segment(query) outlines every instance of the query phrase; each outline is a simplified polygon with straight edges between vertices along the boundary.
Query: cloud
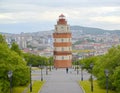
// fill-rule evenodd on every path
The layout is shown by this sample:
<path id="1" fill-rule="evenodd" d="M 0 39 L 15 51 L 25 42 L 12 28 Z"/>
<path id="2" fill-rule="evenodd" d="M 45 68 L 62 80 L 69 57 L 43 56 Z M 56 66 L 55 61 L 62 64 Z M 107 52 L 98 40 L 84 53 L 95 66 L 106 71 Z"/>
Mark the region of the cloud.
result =
<path id="1" fill-rule="evenodd" d="M 102 16 L 98 17 L 91 18 L 92 21 L 103 22 L 105 22 L 115 24 L 120 24 L 120 20 L 119 22 L 120 19 L 120 16 L 107 16 L 109 17 L 105 16 L 107 17 L 100 17 Z"/>
<path id="2" fill-rule="evenodd" d="M 64 13 L 67 18 L 68 19 L 72 19 L 74 22 L 74 20 L 83 19 L 91 19 L 92 16 L 92 18 L 94 17 L 106 15 L 104 16 L 110 16 L 106 14 L 108 14 L 112 12 L 114 13 L 114 11 L 119 10 L 116 12 L 119 12 L 120 7 L 93 7 L 89 8 L 89 11 L 88 8 L 71 8 L 67 9 L 63 8 L 59 9 L 49 8 L 49 10 L 45 9 L 47 8 L 45 7 L 46 8 L 42 7 L 38 10 L 34 11 L 24 11 L 12 12 L 4 13 L 0 13 L 0 20 L 3 19 L 1 20 L 6 20 L 10 21 L 10 19 L 13 24 L 12 20 L 13 21 L 20 22 L 30 21 L 31 22 L 43 20 L 41 21 L 55 21 L 53 20 L 57 21 L 56 20 L 61 13 Z M 44 11 L 45 10 L 47 11 Z"/>
<path id="3" fill-rule="evenodd" d="M 99 0 L 101 1 L 95 0 L 1 0 L 0 3 L 0 24 L 20 24 L 24 23 L 24 25 L 28 23 L 34 24 L 35 23 L 40 23 L 39 27 L 43 27 L 43 25 L 40 25 L 40 24 L 44 23 L 44 25 L 55 25 L 58 18 L 58 16 L 62 13 L 66 16 L 66 20 L 67 18 L 69 24 L 73 25 L 77 25 L 92 26 L 96 26 L 96 27 L 100 25 L 100 27 L 103 27 L 112 28 L 112 25 L 117 28 L 120 28 L 118 25 L 120 25 L 120 22 L 118 22 L 120 15 L 120 0 Z"/>
<path id="4" fill-rule="evenodd" d="M 119 6 L 120 2 L 119 0 L 99 0 L 101 1 L 95 0 L 73 0 L 75 1 L 71 0 L 4 0 L 4 2 L 12 3 L 16 4 L 17 3 L 32 4 L 42 6 L 57 7 L 66 7 L 70 6 L 74 7 L 78 6 L 79 7 L 88 7 L 91 6 L 89 7 L 100 6 Z"/>

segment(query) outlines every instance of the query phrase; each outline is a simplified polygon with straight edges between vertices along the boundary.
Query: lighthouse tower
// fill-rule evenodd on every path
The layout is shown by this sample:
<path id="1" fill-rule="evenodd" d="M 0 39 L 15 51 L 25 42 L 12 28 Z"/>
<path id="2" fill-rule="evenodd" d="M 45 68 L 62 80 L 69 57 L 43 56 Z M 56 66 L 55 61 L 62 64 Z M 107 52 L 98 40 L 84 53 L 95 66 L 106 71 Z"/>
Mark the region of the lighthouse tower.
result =
<path id="1" fill-rule="evenodd" d="M 54 54 L 53 52 L 54 56 L 54 64 L 55 68 L 67 68 L 72 66 L 72 50 L 71 45 L 72 47 L 71 38 L 70 26 L 68 25 L 64 15 L 62 13 L 59 17 L 58 22 L 57 20 L 57 25 L 55 25 L 55 30 L 53 34 L 54 42 Z"/>

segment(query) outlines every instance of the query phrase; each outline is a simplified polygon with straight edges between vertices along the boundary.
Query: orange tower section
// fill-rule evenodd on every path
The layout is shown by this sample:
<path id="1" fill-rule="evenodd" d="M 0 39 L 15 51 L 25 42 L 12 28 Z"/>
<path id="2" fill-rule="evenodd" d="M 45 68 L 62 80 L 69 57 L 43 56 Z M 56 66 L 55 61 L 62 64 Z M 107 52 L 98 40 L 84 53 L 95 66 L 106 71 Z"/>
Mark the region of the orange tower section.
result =
<path id="1" fill-rule="evenodd" d="M 53 52 L 54 56 L 54 67 L 57 68 L 67 68 L 72 66 L 72 47 L 71 38 L 72 36 L 70 30 L 70 26 L 68 25 L 64 15 L 62 13 L 59 17 L 58 22 L 57 20 L 57 25 L 55 25 L 55 30 L 53 34 L 54 42 L 54 54 Z"/>

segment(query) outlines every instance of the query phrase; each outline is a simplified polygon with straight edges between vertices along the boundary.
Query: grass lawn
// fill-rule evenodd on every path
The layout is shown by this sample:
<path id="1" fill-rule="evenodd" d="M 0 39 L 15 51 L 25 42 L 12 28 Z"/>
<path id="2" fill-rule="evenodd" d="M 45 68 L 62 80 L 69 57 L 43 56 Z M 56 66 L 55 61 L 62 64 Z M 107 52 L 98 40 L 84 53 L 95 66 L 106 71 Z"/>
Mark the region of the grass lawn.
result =
<path id="1" fill-rule="evenodd" d="M 23 86 L 15 87 L 12 89 L 13 93 L 22 93 L 24 90 L 28 85 L 27 86 Z"/>
<path id="2" fill-rule="evenodd" d="M 34 93 L 38 93 L 38 92 L 42 87 L 45 82 L 43 81 L 44 82 L 38 81 L 34 81 L 33 85 L 32 86 L 32 92 L 30 92 L 30 89 L 28 87 L 28 91 L 26 93 Z M 29 86 L 27 85 L 25 86 L 14 87 L 13 90 L 12 88 L 13 93 L 21 93 Z M 9 93 L 9 92 L 8 91 L 8 93 Z"/>
<path id="3" fill-rule="evenodd" d="M 22 86 L 24 87 L 16 87 L 12 88 L 12 93 L 22 93 L 27 86 Z M 10 91 L 9 89 L 7 93 L 10 93 Z M 1 90 L 0 92 L 1 93 Z"/>
<path id="4" fill-rule="evenodd" d="M 32 76 L 39 76 L 39 74 L 32 74 Z"/>
<path id="5" fill-rule="evenodd" d="M 30 90 L 26 93 L 38 93 L 38 92 L 42 87 L 45 82 L 43 81 L 44 82 L 38 81 L 34 81 L 32 88 L 32 92 L 30 92 Z"/>
<path id="6" fill-rule="evenodd" d="M 40 70 L 40 68 L 38 67 L 32 67 L 32 70 Z"/>
<path id="7" fill-rule="evenodd" d="M 106 93 L 106 89 L 102 89 L 98 86 L 97 81 L 95 81 L 93 82 L 94 86 L 93 84 L 94 88 L 94 90 L 95 91 L 91 92 L 91 86 L 90 81 L 86 80 L 87 81 L 80 81 L 79 83 L 83 88 L 85 91 L 85 93 Z M 108 90 L 110 91 L 107 92 L 112 93 L 116 93 L 116 92 Z"/>

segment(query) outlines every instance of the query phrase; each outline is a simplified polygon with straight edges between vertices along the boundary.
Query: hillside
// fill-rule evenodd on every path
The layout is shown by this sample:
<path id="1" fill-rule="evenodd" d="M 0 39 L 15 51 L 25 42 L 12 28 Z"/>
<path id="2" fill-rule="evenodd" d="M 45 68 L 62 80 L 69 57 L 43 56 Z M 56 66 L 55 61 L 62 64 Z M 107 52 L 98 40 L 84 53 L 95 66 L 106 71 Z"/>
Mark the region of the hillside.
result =
<path id="1" fill-rule="evenodd" d="M 108 30 L 97 28 L 91 27 L 77 26 L 70 26 L 71 32 L 74 34 L 80 35 L 81 34 L 90 34 L 94 35 L 103 34 L 107 33 L 116 34 L 120 35 L 120 30 Z M 26 34 L 37 35 L 50 34 L 52 34 L 54 30 L 53 28 L 53 30 L 43 31 L 39 31 L 26 33 Z M 0 32 L 0 34 L 10 34 L 12 33 L 8 33 Z"/>
<path id="2" fill-rule="evenodd" d="M 85 34 L 95 34 L 93 35 L 98 34 L 111 33 L 115 33 L 120 35 L 120 30 L 106 30 L 98 28 L 89 27 L 77 26 L 71 26 L 70 28 L 73 33 L 75 32 L 75 31 L 84 33 Z"/>

